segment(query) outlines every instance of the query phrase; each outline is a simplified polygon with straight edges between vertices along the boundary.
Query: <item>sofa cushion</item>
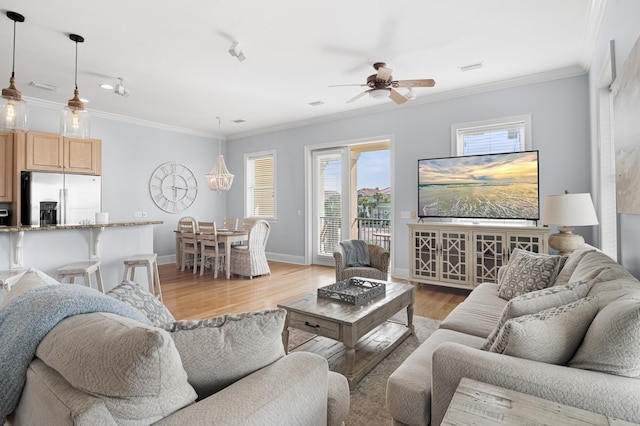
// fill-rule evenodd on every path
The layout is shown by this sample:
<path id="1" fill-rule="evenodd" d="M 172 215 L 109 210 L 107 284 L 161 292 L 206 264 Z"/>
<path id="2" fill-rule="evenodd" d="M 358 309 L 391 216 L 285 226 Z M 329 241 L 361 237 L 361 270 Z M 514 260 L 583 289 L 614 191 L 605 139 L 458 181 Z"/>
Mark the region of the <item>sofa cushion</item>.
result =
<path id="1" fill-rule="evenodd" d="M 592 370 L 629 377 L 640 377 L 640 300 L 634 299 L 618 299 L 604 306 L 591 323 L 582 342 L 575 355 L 569 363 L 570 367 Z"/>
<path id="2" fill-rule="evenodd" d="M 143 314 L 156 326 L 170 322 L 175 321 L 175 319 L 166 306 L 151 293 L 136 283 L 128 280 L 125 280 L 114 288 L 110 290 L 107 294 L 132 306 Z"/>
<path id="3" fill-rule="evenodd" d="M 589 248 L 590 246 L 585 245 L 584 248 L 576 250 L 569 255 L 564 265 L 561 269 L 556 279 L 555 285 L 560 285 L 565 284 L 571 282 L 571 278 L 583 257 L 587 254 L 596 251 L 594 248 Z"/>
<path id="4" fill-rule="evenodd" d="M 447 316 L 441 323 L 439 328 L 453 330 L 479 337 L 486 338 L 492 331 L 495 327 L 500 317 L 501 312 L 507 301 L 498 297 L 497 285 L 492 283 L 482 283 L 475 288 L 467 297 L 463 303 L 458 304 Z"/>
<path id="5" fill-rule="evenodd" d="M 70 317 L 57 324 L 41 342 L 35 355 L 56 371 L 74 387 L 104 400 L 107 408 L 118 424 L 131 425 L 150 424 L 193 402 L 197 395 L 189 384 L 178 353 L 169 334 L 160 329 L 142 324 L 134 320 L 108 313 L 89 313 Z"/>
<path id="6" fill-rule="evenodd" d="M 25 271 L 23 275 L 19 277 L 17 281 L 11 285 L 10 291 L 5 292 L 5 297 L 0 303 L 0 310 L 9 303 L 9 302 L 18 296 L 32 289 L 46 285 L 55 284 L 59 284 L 59 282 L 52 277 L 39 270 L 31 267 L 29 270 Z"/>
<path id="7" fill-rule="evenodd" d="M 608 269 L 615 269 L 627 272 L 623 268 L 607 255 L 599 251 L 594 251 L 583 254 L 583 255 L 571 276 L 570 280 L 571 282 L 582 281 L 592 281 L 596 284 L 605 280 L 607 274 L 601 274 Z M 624 275 L 631 276 L 628 272 Z M 596 280 L 596 279 L 600 274 L 600 279 Z"/>
<path id="8" fill-rule="evenodd" d="M 423 343 L 415 349 L 389 377 L 387 384 L 386 394 L 387 408 L 395 424 L 401 424 L 421 426 L 428 426 L 431 418 L 431 396 L 432 356 L 437 347 L 444 342 L 455 342 L 474 348 L 478 348 L 483 344 L 484 339 L 455 331 L 443 329 L 438 329 Z"/>
<path id="9" fill-rule="evenodd" d="M 562 306 L 544 310 L 534 314 L 522 316 L 508 320 L 498 334 L 496 339 L 489 351 L 551 364 L 566 365 L 575 353 L 598 309 L 598 304 L 592 296 Z"/>
<path id="10" fill-rule="evenodd" d="M 181 356 L 183 366 L 187 373 L 189 382 L 194 387 L 200 399 L 210 395 L 265 366 L 274 362 L 285 355 L 282 340 L 282 333 L 287 312 L 281 309 L 239 314 L 232 314 L 201 320 L 185 320 L 165 324 L 161 327 L 169 331 Z"/>
<path id="11" fill-rule="evenodd" d="M 550 287 L 518 296 L 512 299 L 508 302 L 503 310 L 497 325 L 488 337 L 482 348 L 484 350 L 489 350 L 495 341 L 499 332 L 508 320 L 522 316 L 536 313 L 548 309 L 564 305 L 578 300 L 586 296 L 591 286 L 591 283 L 583 282 L 580 282 Z"/>
<path id="12" fill-rule="evenodd" d="M 531 252 L 517 248 L 514 249 L 508 262 L 504 273 L 501 282 L 498 283 L 499 287 L 499 296 L 507 300 L 525 293 L 545 288 L 553 285 L 558 274 L 562 268 L 566 260 L 566 256 L 551 255 Z"/>

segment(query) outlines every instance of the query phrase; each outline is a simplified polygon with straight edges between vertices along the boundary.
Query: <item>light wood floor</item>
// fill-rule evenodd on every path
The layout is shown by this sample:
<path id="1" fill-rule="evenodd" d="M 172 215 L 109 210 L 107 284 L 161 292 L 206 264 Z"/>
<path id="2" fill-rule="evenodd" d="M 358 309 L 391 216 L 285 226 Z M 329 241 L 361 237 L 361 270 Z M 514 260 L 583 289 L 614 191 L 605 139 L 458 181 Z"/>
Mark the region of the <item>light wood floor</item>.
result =
<path id="1" fill-rule="evenodd" d="M 227 280 L 222 273 L 217 279 L 213 279 L 213 274 L 209 271 L 203 276 L 193 274 L 191 270 L 180 271 L 172 264 L 160 265 L 159 270 L 164 303 L 177 319 L 198 319 L 230 313 L 235 313 L 274 308 L 281 302 L 314 291 L 318 288 L 335 282 L 335 271 L 333 267 L 296 265 L 277 262 L 269 262 L 272 275 L 248 279 L 234 278 Z M 414 309 L 415 315 L 441 320 L 467 296 L 469 291 L 429 285 L 417 285 Z M 392 278 L 393 282 L 407 283 L 406 281 Z"/>

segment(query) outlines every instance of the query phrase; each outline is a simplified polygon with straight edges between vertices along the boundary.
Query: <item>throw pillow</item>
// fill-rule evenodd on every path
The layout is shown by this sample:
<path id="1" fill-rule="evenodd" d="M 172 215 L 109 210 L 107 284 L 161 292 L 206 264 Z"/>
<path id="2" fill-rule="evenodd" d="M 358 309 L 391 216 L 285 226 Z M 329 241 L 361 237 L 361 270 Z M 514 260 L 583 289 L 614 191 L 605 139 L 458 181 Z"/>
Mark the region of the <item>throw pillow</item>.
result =
<path id="1" fill-rule="evenodd" d="M 237 314 L 232 314 L 201 320 L 185 320 L 165 324 L 161 327 L 170 332 L 180 355 L 190 383 L 198 394 L 199 399 L 204 398 L 284 356 L 282 333 L 287 312 L 282 309 Z"/>
<path id="2" fill-rule="evenodd" d="M 561 269 L 557 276 L 556 280 L 556 284 L 565 284 L 571 281 L 571 277 L 574 272 L 582 259 L 587 254 L 595 251 L 595 249 L 584 249 L 580 250 L 576 250 L 568 256 L 566 261 L 564 265 Z"/>
<path id="3" fill-rule="evenodd" d="M 175 321 L 175 319 L 168 309 L 151 293 L 136 283 L 126 280 L 108 292 L 106 294 L 119 300 L 123 301 L 137 309 L 151 321 L 153 325 L 158 326 L 170 322 Z"/>
<path id="4" fill-rule="evenodd" d="M 535 314 L 526 315 L 508 320 L 500 331 L 490 351 L 521 358 L 533 360 L 550 364 L 565 365 L 573 357 L 598 309 L 598 305 L 592 296 L 562 306 L 544 310 Z"/>
<path id="5" fill-rule="evenodd" d="M 619 299 L 608 304 L 596 315 L 574 357 L 569 363 L 570 367 L 592 370 L 628 377 L 640 377 L 640 324 L 640 300 L 634 299 Z"/>
<path id="6" fill-rule="evenodd" d="M 36 356 L 60 374 L 72 386 L 101 399 L 118 424 L 151 424 L 196 400 L 196 394 L 189 384 L 178 353 L 172 340 L 166 332 L 131 319 L 108 313 L 91 313 L 69 317 L 59 323 L 46 335 L 37 348 Z"/>
<path id="7" fill-rule="evenodd" d="M 522 316 L 536 313 L 543 310 L 564 305 L 578 300 L 585 297 L 588 293 L 591 286 L 591 282 L 579 282 L 550 287 L 540 290 L 523 294 L 510 300 L 504 308 L 498 323 L 496 327 L 488 337 L 481 349 L 485 350 L 489 350 L 495 341 L 499 332 L 508 320 Z"/>
<path id="8" fill-rule="evenodd" d="M 566 256 L 550 255 L 530 252 L 516 248 L 514 249 L 508 262 L 502 279 L 499 288 L 499 297 L 508 300 L 519 295 L 551 286 L 554 284 L 556 277 L 566 260 Z"/>

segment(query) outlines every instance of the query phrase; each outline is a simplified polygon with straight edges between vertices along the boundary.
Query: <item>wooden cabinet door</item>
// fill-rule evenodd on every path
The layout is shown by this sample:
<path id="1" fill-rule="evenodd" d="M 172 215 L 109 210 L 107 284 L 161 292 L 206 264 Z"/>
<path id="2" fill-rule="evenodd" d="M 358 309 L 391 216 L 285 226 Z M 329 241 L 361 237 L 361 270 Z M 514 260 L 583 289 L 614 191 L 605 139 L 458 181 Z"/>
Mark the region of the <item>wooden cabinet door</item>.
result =
<path id="1" fill-rule="evenodd" d="M 13 134 L 10 132 L 0 132 L 0 167 L 3 167 L 0 171 L 0 201 L 5 202 L 12 202 L 13 168 Z"/>
<path id="2" fill-rule="evenodd" d="M 26 136 L 26 169 L 34 171 L 49 171 L 62 172 L 64 163 L 63 160 L 63 145 L 61 136 L 54 134 L 29 131 Z"/>
<path id="3" fill-rule="evenodd" d="M 433 230 L 422 229 L 413 231 L 412 240 L 412 247 L 410 256 L 412 264 L 410 269 L 412 278 L 432 280 L 437 280 L 439 276 L 439 258 L 438 254 L 439 232 Z"/>
<path id="4" fill-rule="evenodd" d="M 64 168 L 66 173 L 73 173 L 92 174 L 97 175 L 101 174 L 101 141 L 94 139 L 86 139 L 64 138 Z"/>
<path id="5" fill-rule="evenodd" d="M 469 284 L 470 260 L 471 249 L 468 245 L 469 239 L 469 233 L 466 231 L 457 231 L 443 230 L 441 233 L 440 251 L 441 263 L 440 281 L 461 285 Z"/>
<path id="6" fill-rule="evenodd" d="M 500 267 L 506 264 L 508 255 L 507 250 L 507 240 L 506 233 L 478 231 L 474 233 L 475 256 L 474 257 L 475 262 L 474 271 L 474 286 L 484 282 L 497 282 L 497 272 Z"/>

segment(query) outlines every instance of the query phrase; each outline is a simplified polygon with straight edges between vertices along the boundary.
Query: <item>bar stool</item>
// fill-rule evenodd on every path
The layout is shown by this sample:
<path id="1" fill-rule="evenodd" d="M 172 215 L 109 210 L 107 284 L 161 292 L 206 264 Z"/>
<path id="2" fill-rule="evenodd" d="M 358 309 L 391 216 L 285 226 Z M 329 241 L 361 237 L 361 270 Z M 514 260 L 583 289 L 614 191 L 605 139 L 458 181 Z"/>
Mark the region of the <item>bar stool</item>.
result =
<path id="1" fill-rule="evenodd" d="M 135 275 L 135 269 L 138 267 L 145 267 L 147 271 L 148 282 L 149 284 L 149 289 L 158 299 L 162 301 L 162 295 L 161 291 L 157 260 L 157 254 L 153 253 L 154 254 L 140 254 L 131 256 L 124 259 L 124 269 L 123 280 L 129 280 L 134 281 Z"/>
<path id="2" fill-rule="evenodd" d="M 69 283 L 74 284 L 76 277 L 84 277 L 84 286 L 92 287 L 91 280 L 91 274 L 95 274 L 98 291 L 104 293 L 104 291 L 100 266 L 101 266 L 101 261 L 93 260 L 95 261 L 86 261 L 78 262 L 61 267 L 62 268 L 57 269 L 57 275 L 58 281 L 63 282 L 65 278 L 69 277 Z"/>

